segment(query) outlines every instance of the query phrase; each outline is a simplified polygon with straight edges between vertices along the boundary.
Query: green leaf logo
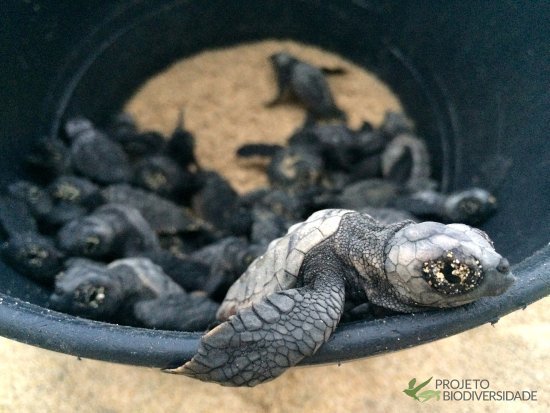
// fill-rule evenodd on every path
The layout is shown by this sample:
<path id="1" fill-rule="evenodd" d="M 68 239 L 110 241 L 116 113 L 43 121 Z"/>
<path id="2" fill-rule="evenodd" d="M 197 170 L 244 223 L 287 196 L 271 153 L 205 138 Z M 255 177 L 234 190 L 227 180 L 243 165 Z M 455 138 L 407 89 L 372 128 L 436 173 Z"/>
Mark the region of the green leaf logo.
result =
<path id="1" fill-rule="evenodd" d="M 421 383 L 415 387 L 416 382 L 416 378 L 411 379 L 408 384 L 408 388 L 402 391 L 410 397 L 411 397 L 420 402 L 425 402 L 431 399 L 435 398 L 436 400 L 440 400 L 440 390 L 425 390 L 419 394 L 419 391 L 429 384 L 433 377 L 430 377 L 429 379 Z"/>
<path id="2" fill-rule="evenodd" d="M 440 390 L 426 390 L 416 396 L 423 402 L 425 402 L 433 398 L 437 399 L 435 400 L 440 400 Z"/>

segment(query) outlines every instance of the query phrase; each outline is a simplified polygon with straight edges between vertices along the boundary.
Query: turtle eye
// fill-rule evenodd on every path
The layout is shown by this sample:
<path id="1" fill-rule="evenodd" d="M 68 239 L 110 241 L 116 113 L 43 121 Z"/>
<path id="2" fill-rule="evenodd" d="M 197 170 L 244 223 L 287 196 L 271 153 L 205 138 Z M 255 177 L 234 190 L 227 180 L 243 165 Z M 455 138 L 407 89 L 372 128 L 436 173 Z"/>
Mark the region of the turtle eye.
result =
<path id="1" fill-rule="evenodd" d="M 465 257 L 455 251 L 446 251 L 442 256 L 434 260 L 430 260 L 423 263 L 422 270 L 422 276 L 432 288 L 446 295 L 458 295 L 472 290 L 478 286 L 483 278 L 482 266 L 477 258 Z"/>

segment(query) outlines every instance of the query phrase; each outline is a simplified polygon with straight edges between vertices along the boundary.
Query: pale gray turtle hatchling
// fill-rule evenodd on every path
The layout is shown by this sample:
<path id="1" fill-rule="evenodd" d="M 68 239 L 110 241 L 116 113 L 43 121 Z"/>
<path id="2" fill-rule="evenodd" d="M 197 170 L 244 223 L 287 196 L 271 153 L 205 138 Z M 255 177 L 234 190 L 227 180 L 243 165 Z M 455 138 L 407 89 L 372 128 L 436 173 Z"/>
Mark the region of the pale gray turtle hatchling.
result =
<path id="1" fill-rule="evenodd" d="M 496 252 L 491 241 L 483 231 L 461 224 L 446 225 L 434 222 L 415 223 L 408 220 L 384 226 L 368 215 L 349 210 L 331 209 L 315 212 L 307 221 L 292 226 L 286 235 L 272 242 L 265 253 L 255 260 L 229 290 L 216 315 L 222 323 L 202 337 L 198 350 L 192 359 L 172 372 L 232 386 L 253 386 L 276 377 L 304 358 L 315 353 L 334 331 L 347 304 L 368 302 L 384 308 L 402 312 L 415 312 L 427 308 L 454 307 L 474 301 L 481 297 L 502 294 L 514 281 L 507 260 Z"/>

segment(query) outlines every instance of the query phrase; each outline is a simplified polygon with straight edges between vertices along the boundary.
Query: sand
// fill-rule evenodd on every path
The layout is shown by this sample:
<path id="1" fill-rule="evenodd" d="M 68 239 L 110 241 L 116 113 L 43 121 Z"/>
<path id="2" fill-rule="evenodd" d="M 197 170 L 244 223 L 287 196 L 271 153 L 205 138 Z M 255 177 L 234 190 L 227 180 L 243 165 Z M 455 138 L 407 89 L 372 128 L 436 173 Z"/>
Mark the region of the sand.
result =
<path id="1" fill-rule="evenodd" d="M 549 381 L 550 302 L 546 300 L 504 318 L 494 326 L 485 325 L 462 334 L 409 350 L 345 364 L 307 368 L 294 368 L 276 380 L 252 389 L 228 388 L 162 373 L 158 370 L 111 364 L 51 352 L 0 338 L 0 412 L 157 412 L 317 412 L 321 413 L 356 412 L 550 412 Z M 386 109 L 400 110 L 399 100 L 375 77 L 336 56 L 290 42 L 269 41 L 230 49 L 205 52 L 175 64 L 145 84 L 128 103 L 127 110 L 135 115 L 140 127 L 169 133 L 174 126 L 180 109 L 185 108 L 187 127 L 196 134 L 198 155 L 202 165 L 222 172 L 240 192 L 265 184 L 265 176 L 255 163 L 236 161 L 234 150 L 245 142 L 283 142 L 291 131 L 302 123 L 304 112 L 293 104 L 270 109 L 262 107 L 275 93 L 273 74 L 266 59 L 269 54 L 285 49 L 312 63 L 346 68 L 346 75 L 329 79 L 338 103 L 348 113 L 352 126 L 357 126 L 365 119 L 379 125 Z M 535 390 L 539 399 L 535 402 L 469 402 L 431 401 L 422 404 L 406 396 L 402 391 L 414 376 L 420 381 L 431 377 L 443 379 L 487 379 L 492 390 Z"/>
<path id="2" fill-rule="evenodd" d="M 296 104 L 282 104 L 273 108 L 267 108 L 263 105 L 276 95 L 275 75 L 267 58 L 273 53 L 285 50 L 312 64 L 329 67 L 341 67 L 347 72 L 343 75 L 328 76 L 328 80 L 338 105 L 347 113 L 351 127 L 359 127 L 365 119 L 378 127 L 386 110 L 401 111 L 400 102 L 387 86 L 374 75 L 336 55 L 325 52 L 317 48 L 298 44 L 290 41 L 264 41 L 226 49 L 207 51 L 177 62 L 145 83 L 126 104 L 125 109 L 135 117 L 140 128 L 158 130 L 165 134 L 170 134 L 177 122 L 179 111 L 184 110 L 186 127 L 196 135 L 197 155 L 203 167 L 220 171 L 240 193 L 267 183 L 262 163 L 239 160 L 235 155 L 236 149 L 243 144 L 251 142 L 284 143 L 290 134 L 303 123 L 305 111 Z"/>

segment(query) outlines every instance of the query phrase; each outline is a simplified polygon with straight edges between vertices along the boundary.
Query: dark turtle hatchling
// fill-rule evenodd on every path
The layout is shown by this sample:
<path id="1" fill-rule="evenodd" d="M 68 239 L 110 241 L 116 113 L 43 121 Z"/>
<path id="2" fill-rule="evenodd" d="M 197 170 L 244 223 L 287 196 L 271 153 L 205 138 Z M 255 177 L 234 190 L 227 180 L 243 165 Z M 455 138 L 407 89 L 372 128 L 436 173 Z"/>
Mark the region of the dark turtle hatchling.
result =
<path id="1" fill-rule="evenodd" d="M 394 311 L 413 312 L 428 308 L 454 307 L 474 301 L 481 297 L 501 294 L 514 282 L 507 260 L 496 253 L 488 236 L 480 230 L 461 224 L 446 225 L 433 222 L 415 223 L 408 221 L 383 226 L 368 215 L 348 210 L 323 210 L 315 213 L 306 221 L 290 228 L 287 235 L 272 242 L 265 253 L 255 260 L 229 290 L 217 313 L 218 318 L 222 323 L 202 337 L 197 354 L 188 362 L 171 372 L 180 373 L 203 380 L 234 386 L 251 386 L 273 379 L 304 358 L 313 354 L 326 342 L 338 324 L 346 302 L 357 303 L 368 302 Z"/>
<path id="2" fill-rule="evenodd" d="M 101 184 L 108 184 L 122 182 L 127 182 L 131 176 L 131 170 L 129 160 L 126 154 L 120 145 L 109 138 L 95 127 L 89 120 L 82 118 L 73 118 L 68 121 L 65 127 L 66 133 L 72 142 L 70 150 L 72 166 L 77 172 Z"/>
<path id="3" fill-rule="evenodd" d="M 296 220 L 291 221 L 267 208 L 255 207 L 252 211 L 253 222 L 251 227 L 250 238 L 251 242 L 260 245 L 268 245 L 273 239 L 278 238 L 284 235 L 290 226 L 296 222 Z"/>
<path id="4" fill-rule="evenodd" d="M 237 150 L 236 155 L 240 157 L 252 157 L 256 156 L 265 157 L 273 157 L 277 151 L 282 150 L 283 146 L 276 144 L 252 143 L 248 144 L 241 145 Z"/>
<path id="5" fill-rule="evenodd" d="M 263 245 L 258 245 L 250 244 L 242 238 L 231 236 L 222 239 L 216 242 L 202 248 L 190 254 L 190 258 L 195 261 L 202 262 L 210 267 L 209 275 L 202 289 L 215 299 L 221 299 L 231 284 L 243 273 L 253 260 L 264 252 L 266 247 Z"/>
<path id="6" fill-rule="evenodd" d="M 280 189 L 269 190 L 268 188 L 263 188 L 247 193 L 240 198 L 240 202 L 251 210 L 252 223 L 249 236 L 250 241 L 254 244 L 262 245 L 266 245 L 274 239 L 284 235 L 291 225 L 301 220 L 307 211 L 310 204 L 310 200 L 307 194 L 296 192 L 290 193 Z"/>
<path id="7" fill-rule="evenodd" d="M 288 141 L 290 146 L 299 145 L 311 146 L 311 151 L 319 151 L 323 158 L 326 169 L 338 169 L 348 171 L 353 170 L 355 164 L 373 153 L 379 152 L 382 148 L 382 139 L 377 139 L 375 133 L 357 133 L 349 128 L 345 123 L 338 123 L 324 124 L 317 124 L 307 125 L 293 134 Z"/>
<path id="8" fill-rule="evenodd" d="M 165 154 L 177 161 L 181 168 L 185 168 L 192 166 L 199 167 L 195 156 L 195 139 L 192 133 L 185 129 L 184 124 L 184 115 L 183 111 L 180 111 L 177 125 L 167 143 Z"/>
<path id="9" fill-rule="evenodd" d="M 242 205 L 249 208 L 260 208 L 269 210 L 275 214 L 287 220 L 295 220 L 296 222 L 302 220 L 312 201 L 309 193 L 300 192 L 296 193 L 291 193 L 281 189 L 261 188 L 242 195 L 238 200 Z"/>
<path id="10" fill-rule="evenodd" d="M 219 305 L 201 293 L 196 292 L 194 293 L 184 293 L 172 294 L 149 300 L 144 300 L 137 303 L 134 308 L 134 315 L 139 320 L 147 327 L 160 329 L 182 331 L 203 331 L 215 322 L 215 313 Z"/>
<path id="11" fill-rule="evenodd" d="M 7 192 L 13 197 L 25 202 L 29 210 L 36 219 L 41 219 L 50 213 L 53 207 L 53 204 L 48 192 L 39 186 L 29 181 L 20 180 L 8 185 Z"/>
<path id="12" fill-rule="evenodd" d="M 450 194 L 443 194 L 430 190 L 421 191 L 417 192 L 397 198 L 394 203 L 397 208 L 405 209 L 411 213 L 421 218 L 434 218 L 446 222 L 456 222 L 465 223 L 471 225 L 477 225 L 484 221 L 497 210 L 497 202 L 495 196 L 483 189 L 474 187 L 469 189 L 454 192 Z"/>
<path id="13" fill-rule="evenodd" d="M 282 52 L 271 55 L 270 59 L 275 70 L 277 79 L 278 91 L 277 95 L 267 106 L 272 106 L 280 102 L 288 95 L 295 97 L 306 109 L 311 116 L 315 118 L 340 118 L 345 119 L 345 113 L 337 107 L 329 87 L 322 70 L 305 62 L 299 60 L 293 56 L 285 52 Z"/>
<path id="14" fill-rule="evenodd" d="M 411 134 L 402 134 L 395 137 L 386 147 L 381 157 L 382 176 L 387 179 L 394 181 L 405 186 L 410 190 L 420 190 L 429 188 L 434 186 L 430 180 L 431 170 L 430 160 L 427 147 L 424 141 Z"/>
<path id="15" fill-rule="evenodd" d="M 294 145 L 285 148 L 274 155 L 267 169 L 267 174 L 271 185 L 275 188 L 284 189 L 288 191 L 300 192 L 318 185 L 321 180 L 324 166 L 322 157 L 308 145 Z"/>
<path id="16" fill-rule="evenodd" d="M 127 205 L 137 209 L 151 226 L 158 234 L 172 234 L 192 232 L 196 232 L 204 229 L 205 224 L 188 210 L 177 205 L 173 202 L 153 193 L 125 184 L 116 184 L 105 188 L 100 192 L 107 202 Z"/>
<path id="17" fill-rule="evenodd" d="M 239 203 L 239 198 L 237 193 L 232 187 L 228 181 L 219 174 L 213 171 L 203 171 L 199 175 L 201 189 L 193 196 L 192 202 L 193 208 L 200 217 L 225 234 L 234 234 L 239 236 L 248 234 L 251 224 L 251 220 L 250 211 Z"/>
<path id="18" fill-rule="evenodd" d="M 11 196 L 0 195 L 0 238 L 6 238 L 14 234 L 28 232 L 34 233 L 38 232 L 38 229 L 36 221 L 28 207 L 26 202 Z"/>
<path id="19" fill-rule="evenodd" d="M 379 179 L 365 179 L 367 180 L 358 181 L 344 187 L 341 193 L 323 198 L 324 205 L 331 207 L 358 209 L 366 207 L 388 207 L 394 199 L 401 195 L 403 191 L 400 186 L 390 181 Z"/>
<path id="20" fill-rule="evenodd" d="M 358 210 L 368 207 L 375 208 L 392 208 L 406 212 L 423 219 L 433 219 L 449 223 L 454 221 L 471 225 L 477 225 L 486 220 L 496 209 L 496 198 L 486 190 L 479 188 L 472 188 L 454 192 L 450 194 L 443 194 L 430 189 L 411 192 L 408 188 L 402 187 L 391 181 L 378 179 L 368 179 L 353 183 L 345 187 L 341 193 L 322 196 L 316 201 L 318 205 L 324 207 L 352 208 Z"/>
<path id="21" fill-rule="evenodd" d="M 150 226 L 137 209 L 121 204 L 106 204 L 89 215 L 72 221 L 63 226 L 58 233 L 58 243 L 61 249 L 75 256 L 80 256 L 98 259 L 104 259 L 124 257 L 137 255 L 141 252 L 160 249 L 158 238 Z"/>
<path id="22" fill-rule="evenodd" d="M 115 261 L 107 265 L 80 259 L 71 260 L 66 271 L 59 274 L 56 279 L 55 291 L 50 298 L 51 305 L 54 309 L 89 318 L 110 321 L 119 321 L 131 324 L 140 324 L 148 327 L 183 330 L 195 330 L 203 329 L 213 321 L 217 305 L 207 298 L 188 294 L 165 274 L 162 269 L 147 258 L 128 258 Z M 163 312 L 162 303 L 167 303 L 167 311 Z"/>
<path id="23" fill-rule="evenodd" d="M 4 243 L 0 244 L 0 254 L 5 262 L 22 274 L 42 283 L 48 284 L 52 283 L 56 274 L 63 268 L 64 254 L 56 248 L 54 243 L 51 239 L 34 232 L 13 233 Z"/>
<path id="24" fill-rule="evenodd" d="M 64 175 L 55 179 L 47 188 L 47 190 L 53 203 L 52 207 L 49 213 L 42 218 L 49 226 L 58 227 L 74 219 L 80 218 L 104 202 L 100 192 L 100 188 L 88 179 L 80 177 L 68 175 Z"/>
<path id="25" fill-rule="evenodd" d="M 69 175 L 63 175 L 54 180 L 48 187 L 51 198 L 55 201 L 81 205 L 87 208 L 93 208 L 104 202 L 100 194 L 100 187 L 96 185 L 86 178 Z"/>
<path id="26" fill-rule="evenodd" d="M 120 136 L 125 136 L 137 133 L 137 125 L 135 120 L 133 116 L 126 112 L 121 112 L 112 117 L 112 121 L 108 128 L 108 132 L 109 136 L 116 138 Z"/>
<path id="27" fill-rule="evenodd" d="M 401 134 L 408 134 L 413 133 L 414 129 L 413 123 L 401 112 L 387 111 L 385 114 L 383 121 L 379 129 L 381 133 L 390 139 Z"/>
<path id="28" fill-rule="evenodd" d="M 140 257 L 147 258 L 157 265 L 161 267 L 164 272 L 175 282 L 188 292 L 200 290 L 204 290 L 210 273 L 210 268 L 211 262 L 206 263 L 193 259 L 188 256 L 179 256 L 169 251 L 163 250 L 157 250 L 140 253 Z"/>
<path id="29" fill-rule="evenodd" d="M 187 257 L 187 255 L 203 247 L 220 239 L 222 237 L 218 232 L 212 231 L 209 227 L 201 230 L 177 234 L 159 234 L 159 239 L 162 249 L 164 249 L 179 257 Z"/>
<path id="30" fill-rule="evenodd" d="M 64 256 L 55 247 L 54 243 L 48 238 L 39 234 L 37 223 L 30 211 L 27 202 L 13 197 L 0 195 L 0 241 L 0 255 L 5 262 L 19 272 L 40 282 L 49 283 L 62 264 Z"/>
<path id="31" fill-rule="evenodd" d="M 180 167 L 176 161 L 164 155 L 157 155 L 146 157 L 135 164 L 134 169 L 133 182 L 135 185 L 155 193 L 161 196 L 173 199 L 180 199 L 188 201 L 192 193 L 197 188 L 197 183 L 194 174 Z"/>
<path id="32" fill-rule="evenodd" d="M 42 182 L 47 182 L 57 176 L 69 172 L 71 168 L 70 150 L 60 139 L 43 137 L 34 142 L 30 152 L 25 158 L 27 168 L 36 179 Z"/>
<path id="33" fill-rule="evenodd" d="M 166 143 L 165 137 L 160 133 L 153 131 L 138 132 L 134 119 L 128 113 L 121 113 L 115 117 L 114 121 L 110 126 L 108 135 L 111 139 L 120 144 L 126 153 L 133 157 L 138 157 L 146 155 L 152 155 L 161 152 Z"/>

